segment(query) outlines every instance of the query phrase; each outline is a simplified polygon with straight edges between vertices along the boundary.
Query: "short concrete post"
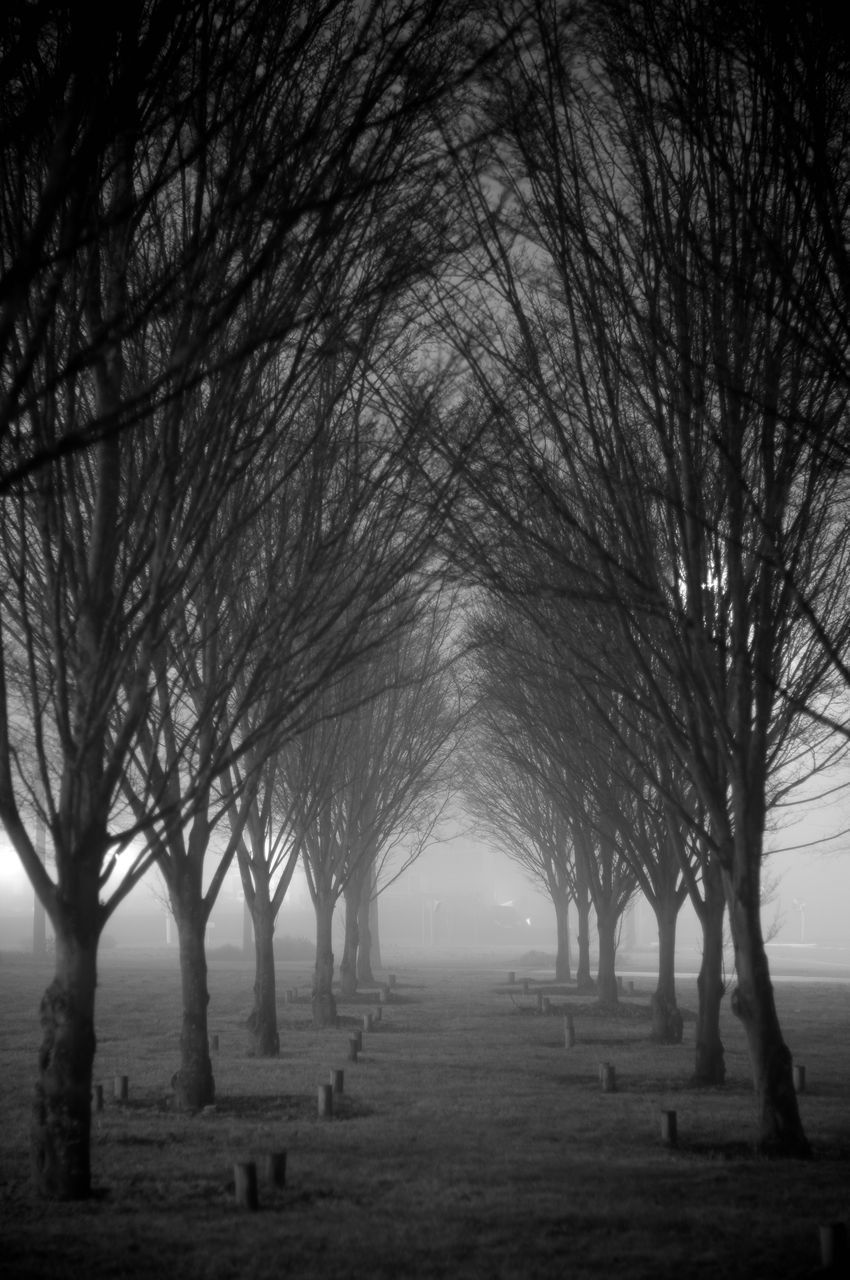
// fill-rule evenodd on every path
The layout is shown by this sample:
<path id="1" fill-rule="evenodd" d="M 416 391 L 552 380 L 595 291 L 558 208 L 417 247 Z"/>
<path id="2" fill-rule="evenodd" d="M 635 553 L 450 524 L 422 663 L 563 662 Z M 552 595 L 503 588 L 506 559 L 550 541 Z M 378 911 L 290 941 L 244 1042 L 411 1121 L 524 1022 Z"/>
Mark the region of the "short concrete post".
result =
<path id="1" fill-rule="evenodd" d="M 242 1161 L 234 1163 L 235 1200 L 238 1206 L 254 1211 L 258 1209 L 257 1172 L 256 1163 L 252 1161 Z"/>
<path id="2" fill-rule="evenodd" d="M 576 1040 L 573 1016 L 570 1014 L 566 1014 L 564 1020 L 564 1032 L 565 1048 L 574 1048 Z"/>
<path id="3" fill-rule="evenodd" d="M 368 1032 L 372 1030 L 373 1025 L 373 1021 L 371 1013 L 367 1013 L 363 1015 L 363 1030 Z"/>
<path id="4" fill-rule="evenodd" d="M 606 1093 L 612 1093 L 616 1091 L 616 1078 L 614 1065 L 610 1063 L 602 1063 L 600 1067 L 600 1078 L 602 1091 Z"/>
<path id="5" fill-rule="evenodd" d="M 543 997 L 543 1008 L 542 1010 L 545 1015 L 550 1015 L 552 1010 L 551 1001 L 549 997 Z"/>
<path id="6" fill-rule="evenodd" d="M 799 1094 L 806 1092 L 806 1070 L 805 1065 L 799 1064 L 795 1064 L 793 1068 L 793 1078 L 795 1091 Z"/>
<path id="7" fill-rule="evenodd" d="M 529 990 L 529 979 L 524 979 L 522 983 L 522 989 L 524 994 L 528 994 Z"/>
<path id="8" fill-rule="evenodd" d="M 676 1147 L 678 1139 L 677 1128 L 677 1114 L 675 1110 L 661 1110 L 661 1134 L 662 1140 L 667 1146 Z"/>
<path id="9" fill-rule="evenodd" d="M 358 1059 L 359 1047 L 359 1040 L 357 1035 L 351 1035 L 349 1038 L 348 1059 L 351 1061 L 356 1063 Z"/>
<path id="10" fill-rule="evenodd" d="M 619 995 L 624 993 L 624 985 L 623 978 L 617 974 L 617 987 Z"/>
<path id="11" fill-rule="evenodd" d="M 363 1047 L 363 1034 L 361 1029 L 358 1029 L 352 1032 L 352 1036 L 356 1041 L 358 1051 L 361 1051 Z"/>
<path id="12" fill-rule="evenodd" d="M 848 1232 L 847 1225 L 843 1222 L 835 1222 L 828 1224 L 820 1225 L 819 1230 L 821 1265 L 828 1271 L 836 1275 L 846 1275 L 850 1251 L 848 1247 Z"/>
<path id="13" fill-rule="evenodd" d="M 537 999 L 537 1012 L 541 1014 L 544 1012 L 544 997 L 542 992 L 538 991 L 536 999 Z"/>
<path id="14" fill-rule="evenodd" d="M 95 1112 L 101 1112 L 103 1109 L 103 1088 L 102 1084 L 95 1084 L 92 1089 L 92 1107 Z"/>
<path id="15" fill-rule="evenodd" d="M 379 1005 L 373 1012 L 373 1018 L 376 1023 L 382 1021 L 382 1010 Z"/>
<path id="16" fill-rule="evenodd" d="M 318 1114 L 319 1118 L 331 1118 L 333 1114 L 333 1090 L 331 1084 L 320 1084 L 318 1087 Z"/>
<path id="17" fill-rule="evenodd" d="M 276 1187 L 284 1187 L 286 1180 L 286 1165 L 287 1155 L 286 1151 L 266 1152 L 263 1158 L 263 1172 L 265 1181 L 269 1184 Z"/>
<path id="18" fill-rule="evenodd" d="M 635 991 L 635 985 L 633 980 L 629 980 L 628 987 L 630 995 L 633 995 Z"/>
<path id="19" fill-rule="evenodd" d="M 128 1101 L 129 1091 L 129 1079 L 127 1075 L 119 1075 L 114 1078 L 114 1083 L 113 1087 L 115 1100 L 123 1103 Z"/>
<path id="20" fill-rule="evenodd" d="M 211 1037 L 210 1043 L 212 1052 L 217 1052 L 219 1049 L 219 1033 L 214 1033 Z"/>
<path id="21" fill-rule="evenodd" d="M 390 988 L 394 987 L 396 984 L 396 973 L 388 973 L 388 984 Z"/>
<path id="22" fill-rule="evenodd" d="M 342 1095 L 344 1090 L 344 1071 L 340 1068 L 336 1068 L 330 1070 L 330 1081 L 334 1095 Z"/>
<path id="23" fill-rule="evenodd" d="M 388 1003 L 390 998 L 390 988 L 387 986 L 381 986 L 379 993 L 379 999 L 381 1004 Z"/>
<path id="24" fill-rule="evenodd" d="M 515 971 L 509 971 L 507 977 L 507 981 L 508 985 L 514 985 L 516 978 Z"/>

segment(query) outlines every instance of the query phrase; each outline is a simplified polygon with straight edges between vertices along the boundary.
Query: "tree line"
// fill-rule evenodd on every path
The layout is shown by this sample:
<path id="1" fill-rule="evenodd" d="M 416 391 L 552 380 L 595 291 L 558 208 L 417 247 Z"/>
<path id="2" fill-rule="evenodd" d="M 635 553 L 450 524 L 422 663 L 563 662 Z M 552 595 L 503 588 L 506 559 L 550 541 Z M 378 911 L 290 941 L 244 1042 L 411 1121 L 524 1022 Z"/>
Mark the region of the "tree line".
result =
<path id="1" fill-rule="evenodd" d="M 444 0 L 237 6 L 140 0 L 91 30 L 77 11 L 14 4 L 1 20 L 0 341 L 0 817 L 56 933 L 56 973 L 44 996 L 33 1132 L 35 1182 L 46 1195 L 88 1195 L 97 943 L 108 917 L 154 864 L 163 873 L 178 928 L 184 1009 L 177 1101 L 194 1110 L 215 1096 L 206 1032 L 205 924 L 227 869 L 237 860 L 256 935 L 254 1050 L 277 1052 L 272 927 L 298 858 L 302 858 L 318 916 L 314 1019 L 334 1021 L 332 911 L 346 900 L 345 988 L 368 968 L 368 909 L 380 864 L 397 845 L 416 853 L 448 789 L 447 764 L 464 727 L 463 781 L 470 803 L 541 859 L 565 930 L 567 896 L 597 912 L 601 994 L 615 995 L 615 925 L 636 884 L 654 906 L 662 939 L 655 1033 L 675 1036 L 675 911 L 690 894 L 704 928 L 696 1076 L 719 1083 L 722 922 L 728 909 L 738 979 L 734 1006 L 747 1031 L 765 1149 L 807 1151 L 768 971 L 759 907 L 765 824 L 785 792 L 834 754 L 847 690 L 845 439 L 847 392 L 847 48 L 825 12 L 750 2 L 728 15 L 695 0 L 614 0 L 569 9 L 546 0 L 476 7 Z M 49 832 L 50 860 L 38 857 L 36 824 Z"/>

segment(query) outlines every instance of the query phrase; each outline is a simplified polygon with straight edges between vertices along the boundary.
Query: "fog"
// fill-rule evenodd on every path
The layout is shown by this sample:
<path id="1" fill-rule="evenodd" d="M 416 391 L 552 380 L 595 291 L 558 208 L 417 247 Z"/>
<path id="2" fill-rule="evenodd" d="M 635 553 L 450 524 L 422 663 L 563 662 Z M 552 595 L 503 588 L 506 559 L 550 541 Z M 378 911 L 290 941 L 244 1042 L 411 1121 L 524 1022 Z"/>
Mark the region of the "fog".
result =
<path id="1" fill-rule="evenodd" d="M 389 957 L 425 952 L 441 958 L 487 955 L 518 959 L 529 951 L 555 956 L 555 913 L 547 896 L 504 853 L 466 835 L 460 834 L 432 847 L 379 897 L 380 942 Z M 791 809 L 768 839 L 763 920 L 772 961 L 806 952 L 807 963 L 817 964 L 819 950 L 834 964 L 844 950 L 850 966 L 850 834 L 850 797 L 843 791 L 824 799 L 816 797 Z M 161 879 L 154 871 L 125 902 L 105 927 L 104 947 L 176 947 L 176 937 Z M 32 947 L 33 893 L 5 836 L 0 834 L 0 950 L 28 950 Z M 213 956 L 218 948 L 241 948 L 246 937 L 241 884 L 235 865 L 227 878 L 209 923 L 208 948 Z M 646 902 L 638 897 L 622 923 L 620 952 L 630 964 L 650 970 L 656 942 L 654 918 Z M 314 931 L 312 907 L 304 876 L 297 872 L 278 920 L 276 938 L 312 942 Z M 699 927 L 688 903 L 679 920 L 677 964 L 682 973 L 694 971 L 699 958 Z M 336 923 L 336 953 L 341 955 L 343 907 L 340 903 Z"/>

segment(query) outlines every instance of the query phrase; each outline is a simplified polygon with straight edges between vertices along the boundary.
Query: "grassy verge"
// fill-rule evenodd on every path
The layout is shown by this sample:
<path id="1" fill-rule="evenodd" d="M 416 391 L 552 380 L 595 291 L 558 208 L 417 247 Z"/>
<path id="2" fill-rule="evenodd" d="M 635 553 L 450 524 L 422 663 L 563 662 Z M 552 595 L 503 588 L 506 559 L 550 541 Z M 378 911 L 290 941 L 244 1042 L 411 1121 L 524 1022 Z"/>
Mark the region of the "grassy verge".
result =
<path id="1" fill-rule="evenodd" d="M 356 1064 L 347 1061 L 348 1033 L 377 1002 L 375 995 L 341 1005 L 341 1027 L 321 1034 L 310 1026 L 307 965 L 279 964 L 279 990 L 300 985 L 301 999 L 280 1006 L 282 1054 L 275 1062 L 248 1058 L 244 1021 L 250 1007 L 251 967 L 231 960 L 211 963 L 210 1030 L 220 1038 L 214 1062 L 218 1099 L 215 1111 L 191 1118 L 172 1111 L 169 1082 L 178 1062 L 179 980 L 172 961 L 149 965 L 115 950 L 102 961 L 95 1078 L 104 1083 L 105 1107 L 94 1119 L 93 1165 L 101 1196 L 84 1205 L 45 1204 L 32 1199 L 28 1173 L 28 1113 L 38 1044 L 37 1005 L 50 969 L 21 956 L 0 956 L 0 1272 L 5 1277 L 360 1277 L 654 1277 L 805 1277 L 818 1269 L 818 1225 L 850 1217 L 850 1113 L 846 1054 L 850 1039 L 850 1002 L 846 985 L 782 983 L 777 992 L 786 1037 L 808 1078 L 801 1110 L 816 1153 L 812 1162 L 766 1162 L 751 1154 L 752 1097 L 743 1038 L 727 1008 L 724 1025 L 729 1081 L 724 1090 L 692 1090 L 693 1022 L 686 1019 L 684 1045 L 666 1049 L 648 1043 L 648 987 L 639 988 L 618 1014 L 604 1013 L 569 991 L 548 991 L 554 1012 L 540 1016 L 535 996 L 506 988 L 504 970 L 398 964 L 398 985 Z M 258 1213 L 237 1209 L 234 1198 L 233 1161 L 286 1149 L 288 1182 L 282 1190 L 260 1183 Z M 317 1118 L 317 1091 L 333 1067 L 345 1068 L 344 1091 L 331 1121 Z M 680 1141 L 674 1150 L 661 1142 L 660 1111 L 676 1109 Z M 598 1067 L 603 1059 L 616 1065 L 617 1092 L 602 1093 Z M 577 1044 L 566 1050 L 561 1012 L 567 1004 L 574 1015 Z M 112 1080 L 129 1075 L 129 1103 L 113 1101 Z M 679 1001 L 693 1011 L 696 992 L 683 983 Z"/>

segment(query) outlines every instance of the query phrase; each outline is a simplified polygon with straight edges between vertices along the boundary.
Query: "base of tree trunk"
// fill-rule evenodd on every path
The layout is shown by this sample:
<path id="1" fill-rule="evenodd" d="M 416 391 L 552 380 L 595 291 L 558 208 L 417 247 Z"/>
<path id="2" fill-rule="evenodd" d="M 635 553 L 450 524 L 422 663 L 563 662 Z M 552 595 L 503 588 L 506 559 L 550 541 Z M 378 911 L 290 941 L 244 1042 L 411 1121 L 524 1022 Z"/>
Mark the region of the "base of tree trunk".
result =
<path id="1" fill-rule="evenodd" d="M 337 1027 L 337 1008 L 334 996 L 330 993 L 319 993 L 314 996 L 312 1001 L 313 1021 L 314 1026 L 322 1028 Z"/>
<path id="2" fill-rule="evenodd" d="M 663 1044 L 681 1044 L 683 1036 L 683 1021 L 681 1013 L 676 1006 L 656 991 L 651 998 L 650 1004 L 652 1019 L 651 1039 L 656 1043 Z"/>

